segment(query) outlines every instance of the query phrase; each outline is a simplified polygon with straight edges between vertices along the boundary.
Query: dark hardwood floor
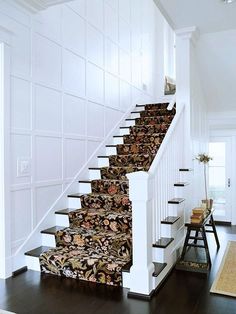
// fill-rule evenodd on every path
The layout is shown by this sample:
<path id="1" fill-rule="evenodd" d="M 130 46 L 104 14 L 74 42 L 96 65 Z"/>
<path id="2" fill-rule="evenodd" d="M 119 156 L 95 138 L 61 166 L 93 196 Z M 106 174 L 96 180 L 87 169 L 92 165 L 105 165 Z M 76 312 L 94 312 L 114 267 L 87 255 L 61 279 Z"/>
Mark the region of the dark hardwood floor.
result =
<path id="1" fill-rule="evenodd" d="M 232 227 L 217 226 L 221 247 L 217 253 L 215 243 L 211 234 L 208 235 L 212 261 L 212 268 L 208 276 L 201 274 L 173 270 L 163 286 L 150 302 L 131 299 L 127 299 L 127 289 L 103 286 L 85 282 L 81 282 L 71 279 L 48 276 L 41 276 L 39 272 L 28 271 L 13 278 L 6 280 L 0 280 L 0 308 L 6 310 L 15 312 L 18 314 L 90 314 L 155 314 L 236 314 L 236 299 L 233 298 L 210 294 L 209 291 L 218 269 L 228 240 L 236 240 L 236 226 Z"/>

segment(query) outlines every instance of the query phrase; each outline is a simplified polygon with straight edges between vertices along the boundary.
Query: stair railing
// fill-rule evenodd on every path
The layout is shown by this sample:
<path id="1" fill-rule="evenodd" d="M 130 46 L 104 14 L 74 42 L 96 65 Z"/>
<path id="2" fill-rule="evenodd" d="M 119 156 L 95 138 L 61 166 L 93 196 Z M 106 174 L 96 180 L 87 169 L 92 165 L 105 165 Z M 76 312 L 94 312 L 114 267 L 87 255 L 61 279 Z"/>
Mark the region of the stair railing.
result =
<path id="1" fill-rule="evenodd" d="M 148 172 L 141 171 L 128 174 L 129 184 L 129 195 L 132 202 L 132 214 L 133 224 L 132 228 L 133 246 L 133 263 L 130 272 L 130 293 L 136 293 L 146 295 L 150 295 L 155 288 L 153 285 L 153 276 L 154 268 L 152 254 L 153 249 L 152 246 L 161 236 L 161 221 L 169 216 L 168 209 L 168 200 L 174 197 L 174 183 L 178 182 L 179 170 L 183 166 L 184 156 L 184 105 L 180 105 L 176 114 L 159 149 L 153 162 Z"/>

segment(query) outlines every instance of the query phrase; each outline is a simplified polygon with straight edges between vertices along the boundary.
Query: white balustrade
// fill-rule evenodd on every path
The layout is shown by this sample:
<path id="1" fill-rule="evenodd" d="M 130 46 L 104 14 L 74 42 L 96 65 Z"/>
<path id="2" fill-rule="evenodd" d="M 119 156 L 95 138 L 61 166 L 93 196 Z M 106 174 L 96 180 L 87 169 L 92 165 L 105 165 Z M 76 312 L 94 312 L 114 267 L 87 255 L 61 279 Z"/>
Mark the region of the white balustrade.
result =
<path id="1" fill-rule="evenodd" d="M 133 265 L 130 270 L 130 292 L 148 295 L 156 288 L 152 286 L 152 273 L 154 268 L 152 261 L 152 244 L 161 238 L 161 221 L 169 216 L 168 209 L 168 201 L 174 197 L 174 184 L 179 181 L 179 169 L 183 167 L 184 157 L 184 106 L 180 105 L 178 110 L 157 153 L 157 154 L 148 172 L 135 172 L 127 175 L 129 182 L 130 200 L 132 201 L 133 237 Z"/>

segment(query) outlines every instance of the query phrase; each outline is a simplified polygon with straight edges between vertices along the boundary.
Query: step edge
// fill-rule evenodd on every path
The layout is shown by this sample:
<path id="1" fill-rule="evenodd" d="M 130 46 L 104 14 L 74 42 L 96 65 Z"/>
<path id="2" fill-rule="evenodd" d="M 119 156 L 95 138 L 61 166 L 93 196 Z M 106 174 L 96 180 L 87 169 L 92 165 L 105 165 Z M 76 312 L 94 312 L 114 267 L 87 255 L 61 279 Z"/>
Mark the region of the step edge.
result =
<path id="1" fill-rule="evenodd" d="M 169 241 L 166 245 L 162 245 L 156 244 L 157 243 L 152 244 L 152 247 L 165 249 L 166 248 L 174 241 L 174 238 L 168 238 L 162 237 L 161 240 L 162 238 L 169 239 Z"/>

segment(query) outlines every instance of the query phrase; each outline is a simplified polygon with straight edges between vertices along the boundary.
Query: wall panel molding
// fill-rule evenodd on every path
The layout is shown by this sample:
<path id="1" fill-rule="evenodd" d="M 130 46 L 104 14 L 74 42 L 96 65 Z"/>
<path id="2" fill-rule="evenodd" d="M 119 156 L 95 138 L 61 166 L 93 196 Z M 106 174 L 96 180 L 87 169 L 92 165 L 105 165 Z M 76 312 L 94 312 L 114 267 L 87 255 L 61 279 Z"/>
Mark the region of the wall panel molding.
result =
<path id="1" fill-rule="evenodd" d="M 31 12 L 36 13 L 40 11 L 44 10 L 51 6 L 60 4 L 68 2 L 70 2 L 73 0 L 16 0 L 17 3 L 25 8 Z"/>

